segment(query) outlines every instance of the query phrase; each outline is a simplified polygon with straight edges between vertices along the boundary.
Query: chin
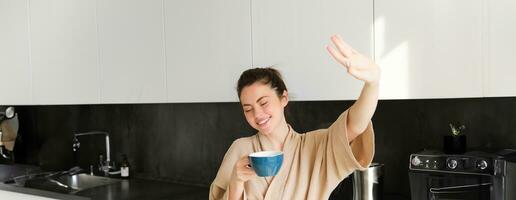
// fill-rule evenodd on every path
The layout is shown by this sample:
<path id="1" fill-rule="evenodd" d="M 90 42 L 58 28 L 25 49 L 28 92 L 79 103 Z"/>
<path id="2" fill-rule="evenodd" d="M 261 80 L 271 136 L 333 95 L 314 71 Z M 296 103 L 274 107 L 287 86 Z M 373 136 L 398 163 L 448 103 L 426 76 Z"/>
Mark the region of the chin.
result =
<path id="1" fill-rule="evenodd" d="M 256 130 L 258 130 L 261 134 L 266 135 L 270 135 L 273 131 L 275 126 L 271 126 L 261 129 L 257 127 Z"/>

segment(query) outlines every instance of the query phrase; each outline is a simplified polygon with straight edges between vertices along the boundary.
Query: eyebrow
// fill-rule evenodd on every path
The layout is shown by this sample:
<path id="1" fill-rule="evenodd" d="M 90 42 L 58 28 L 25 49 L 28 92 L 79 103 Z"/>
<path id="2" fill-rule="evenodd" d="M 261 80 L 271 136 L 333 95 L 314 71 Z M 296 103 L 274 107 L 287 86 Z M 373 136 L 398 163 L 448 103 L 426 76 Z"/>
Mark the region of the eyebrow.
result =
<path id="1" fill-rule="evenodd" d="M 262 100 L 263 98 L 268 97 L 270 96 L 263 96 L 257 99 L 259 100 L 255 101 L 258 102 Z M 243 104 L 243 106 L 252 106 L 249 104 Z"/>

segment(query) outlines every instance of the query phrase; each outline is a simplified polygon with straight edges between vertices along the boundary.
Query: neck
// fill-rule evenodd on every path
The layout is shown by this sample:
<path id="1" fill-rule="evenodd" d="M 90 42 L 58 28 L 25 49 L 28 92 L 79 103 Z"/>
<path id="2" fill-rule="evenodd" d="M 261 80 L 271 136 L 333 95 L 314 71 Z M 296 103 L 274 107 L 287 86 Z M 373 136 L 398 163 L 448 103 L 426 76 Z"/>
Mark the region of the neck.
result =
<path id="1" fill-rule="evenodd" d="M 283 119 L 276 129 L 271 132 L 271 134 L 266 135 L 266 136 L 271 143 L 273 144 L 274 148 L 274 150 L 281 151 L 283 150 L 283 146 L 286 138 L 289 132 L 289 129 L 288 124 L 287 124 L 285 119 Z"/>

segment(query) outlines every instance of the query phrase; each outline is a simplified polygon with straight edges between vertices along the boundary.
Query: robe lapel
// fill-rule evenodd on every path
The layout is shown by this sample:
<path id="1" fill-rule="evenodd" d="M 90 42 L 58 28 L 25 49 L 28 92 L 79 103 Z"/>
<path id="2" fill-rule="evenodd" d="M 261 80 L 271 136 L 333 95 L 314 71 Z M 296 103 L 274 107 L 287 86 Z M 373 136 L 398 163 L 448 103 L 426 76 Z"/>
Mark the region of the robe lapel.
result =
<path id="1" fill-rule="evenodd" d="M 286 180 L 290 172 L 294 156 L 293 155 L 295 151 L 296 145 L 296 139 L 297 133 L 290 128 L 289 134 L 287 136 L 283 149 L 284 158 L 283 163 L 278 173 L 272 180 L 265 195 L 264 200 L 274 200 L 282 198 Z"/>
<path id="2" fill-rule="evenodd" d="M 262 198 L 260 199 L 263 199 L 263 197 L 266 193 L 268 189 L 269 186 L 265 178 L 261 177 L 259 177 L 254 181 L 257 181 L 255 189 L 259 188 L 261 189 L 255 191 L 261 193 L 256 195 L 257 196 L 261 196 Z M 256 152 L 261 151 L 265 151 L 264 147 L 261 145 L 264 145 L 260 142 L 260 138 L 258 132 L 253 138 L 252 142 L 253 144 L 253 151 Z"/>

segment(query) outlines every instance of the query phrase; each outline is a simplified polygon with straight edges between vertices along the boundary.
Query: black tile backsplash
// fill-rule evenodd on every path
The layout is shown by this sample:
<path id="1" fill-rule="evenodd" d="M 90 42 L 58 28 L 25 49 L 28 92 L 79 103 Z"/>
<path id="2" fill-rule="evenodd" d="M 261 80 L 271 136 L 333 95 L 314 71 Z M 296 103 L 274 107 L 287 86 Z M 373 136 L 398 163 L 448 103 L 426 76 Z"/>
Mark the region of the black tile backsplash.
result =
<path id="1" fill-rule="evenodd" d="M 92 131 L 106 131 L 110 133 L 112 158 L 119 161 L 122 154 L 127 154 L 132 165 L 133 175 L 139 177 L 208 186 L 214 178 L 226 150 L 234 139 L 256 133 L 246 122 L 239 103 L 182 103 L 180 104 L 144 104 L 98 105 L 26 106 L 17 107 L 20 123 L 20 128 L 15 150 L 16 162 L 39 165 L 47 169 L 65 169 L 73 166 L 78 162 L 84 164 L 90 162 L 84 159 L 76 160 L 72 148 L 73 133 Z M 376 151 L 375 162 L 385 163 L 385 191 L 389 194 L 399 194 L 409 197 L 409 186 L 407 172 L 409 154 L 427 148 L 442 149 L 442 136 L 449 133 L 448 123 L 455 121 L 463 122 L 467 127 L 465 131 L 468 138 L 468 150 L 493 150 L 505 148 L 516 148 L 516 98 L 476 98 L 472 99 L 387 100 L 380 101 L 373 120 L 376 136 Z M 315 101 L 311 102 L 289 102 L 288 121 L 298 132 L 302 132 L 329 126 L 339 114 L 351 105 L 353 101 Z M 81 139 L 81 153 L 87 155 L 95 162 L 96 155 L 105 151 L 103 138 L 93 138 Z"/>

